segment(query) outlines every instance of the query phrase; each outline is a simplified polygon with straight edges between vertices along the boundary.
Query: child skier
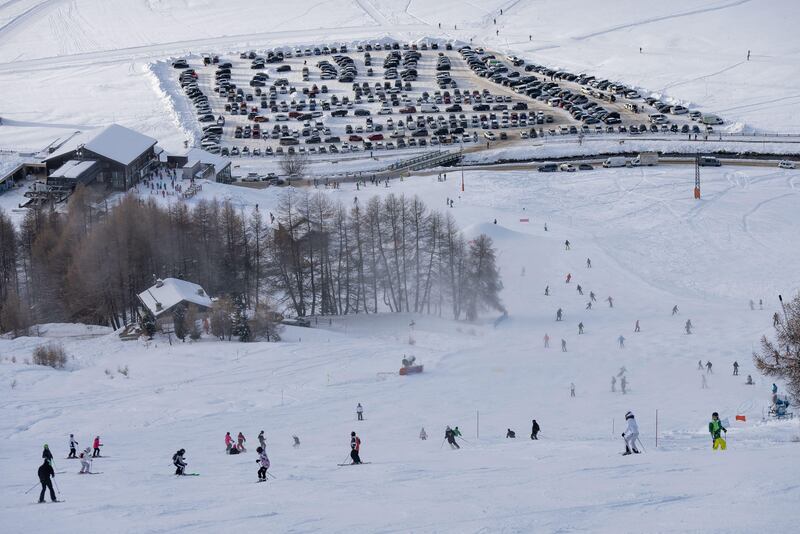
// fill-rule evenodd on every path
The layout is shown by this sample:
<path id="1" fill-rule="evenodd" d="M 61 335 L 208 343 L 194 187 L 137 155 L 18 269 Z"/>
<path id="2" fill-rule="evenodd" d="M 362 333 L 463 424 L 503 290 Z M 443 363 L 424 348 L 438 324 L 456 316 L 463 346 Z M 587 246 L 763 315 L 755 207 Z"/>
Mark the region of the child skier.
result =
<path id="1" fill-rule="evenodd" d="M 362 421 L 363 419 L 363 408 L 361 404 L 359 403 L 358 402 L 356 410 L 357 414 L 357 420 Z"/>
<path id="2" fill-rule="evenodd" d="M 722 450 L 726 450 L 726 440 L 721 437 L 721 432 L 725 432 L 727 436 L 727 429 L 723 427 L 717 412 L 712 413 L 712 420 L 709 424 L 709 431 L 712 436 L 713 450 L 721 449 Z"/>
<path id="3" fill-rule="evenodd" d="M 93 452 L 92 457 L 99 457 L 100 455 L 100 447 L 102 447 L 103 446 L 100 440 L 100 436 L 96 436 L 93 442 Z"/>
<path id="4" fill-rule="evenodd" d="M 80 454 L 81 469 L 79 474 L 86 474 L 90 473 L 90 460 L 91 448 L 87 446 Z"/>
<path id="5" fill-rule="evenodd" d="M 230 432 L 226 432 L 225 438 L 226 452 L 226 453 L 230 454 L 232 447 L 233 442 L 233 438 L 231 437 Z"/>
<path id="6" fill-rule="evenodd" d="M 244 444 L 246 441 L 245 437 L 242 432 L 238 432 L 237 443 L 237 449 L 241 452 L 246 452 L 246 448 L 245 448 Z"/>
<path id="7" fill-rule="evenodd" d="M 264 435 L 264 431 L 262 430 L 261 430 L 258 436 L 259 444 L 262 448 L 265 448 L 266 444 L 266 440 Z"/>
<path id="8" fill-rule="evenodd" d="M 639 433 L 638 426 L 633 413 L 629 411 L 626 413 L 627 429 L 621 434 L 625 441 L 626 451 L 622 455 L 629 455 L 632 453 L 639 454 L 640 451 L 636 448 L 636 441 L 638 438 Z"/>
<path id="9" fill-rule="evenodd" d="M 297 448 L 298 447 L 300 446 L 300 441 L 298 436 L 294 435 L 293 436 L 293 447 Z"/>
<path id="10" fill-rule="evenodd" d="M 351 433 L 351 450 L 350 455 L 352 460 L 352 464 L 361 464 L 360 456 L 359 455 L 360 451 L 360 447 L 361 441 L 353 430 Z"/>
<path id="11" fill-rule="evenodd" d="M 516 436 L 515 432 L 513 430 L 509 429 L 507 429 L 506 439 L 507 438 L 515 438 Z"/>
<path id="12" fill-rule="evenodd" d="M 419 434 L 419 439 L 422 440 L 427 440 L 427 434 L 424 428 L 423 426 Z"/>
<path id="13" fill-rule="evenodd" d="M 264 448 L 258 446 L 257 451 L 259 458 L 255 461 L 260 464 L 260 467 L 257 474 L 258 474 L 259 482 L 263 482 L 266 481 L 266 474 L 267 470 L 270 466 L 270 463 Z"/>
<path id="14" fill-rule="evenodd" d="M 76 452 L 76 448 L 78 444 L 78 442 L 74 439 L 74 435 L 70 434 L 69 446 L 70 450 L 69 454 L 67 458 L 77 458 Z"/>
<path id="15" fill-rule="evenodd" d="M 185 468 L 187 464 L 184 459 L 185 449 L 179 449 L 173 456 L 173 464 L 176 468 L 175 475 L 184 475 Z"/>
<path id="16" fill-rule="evenodd" d="M 43 448 L 42 457 L 44 460 L 51 464 L 52 464 L 53 457 L 52 453 L 49 449 L 49 448 L 48 444 L 44 444 Z"/>

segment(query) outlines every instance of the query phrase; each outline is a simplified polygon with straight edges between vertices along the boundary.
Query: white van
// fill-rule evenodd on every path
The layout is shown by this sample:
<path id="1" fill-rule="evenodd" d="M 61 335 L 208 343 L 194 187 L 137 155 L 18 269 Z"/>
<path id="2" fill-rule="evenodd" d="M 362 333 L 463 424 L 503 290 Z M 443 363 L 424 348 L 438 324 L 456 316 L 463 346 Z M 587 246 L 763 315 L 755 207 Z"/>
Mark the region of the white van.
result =
<path id="1" fill-rule="evenodd" d="M 656 152 L 643 152 L 638 155 L 631 163 L 632 166 L 651 166 L 658 165 L 659 159 L 659 154 Z"/>
<path id="2" fill-rule="evenodd" d="M 603 167 L 606 168 L 625 167 L 628 163 L 628 159 L 625 157 L 618 156 L 616 157 L 610 157 L 603 163 Z"/>
<path id="3" fill-rule="evenodd" d="M 703 115 L 701 120 L 703 124 L 710 125 L 719 125 L 723 124 L 723 120 L 718 116 L 710 114 Z"/>
<path id="4" fill-rule="evenodd" d="M 439 112 L 439 108 L 436 105 L 432 104 L 421 104 L 420 108 L 420 112 L 425 113 L 434 113 Z"/>

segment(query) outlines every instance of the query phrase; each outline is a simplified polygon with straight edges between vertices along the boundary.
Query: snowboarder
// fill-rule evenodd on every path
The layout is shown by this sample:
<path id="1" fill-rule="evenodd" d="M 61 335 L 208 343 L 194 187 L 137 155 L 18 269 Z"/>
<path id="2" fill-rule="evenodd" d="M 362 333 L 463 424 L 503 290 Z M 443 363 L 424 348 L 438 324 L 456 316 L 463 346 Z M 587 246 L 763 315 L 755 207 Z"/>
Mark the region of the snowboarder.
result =
<path id="1" fill-rule="evenodd" d="M 620 382 L 621 388 L 622 395 L 627 393 L 627 378 L 624 376 L 623 375 Z"/>
<path id="2" fill-rule="evenodd" d="M 37 473 L 42 487 L 38 503 L 46 502 L 44 501 L 45 491 L 49 489 L 51 499 L 53 502 L 57 502 L 57 500 L 51 479 L 55 477 L 55 472 L 49 461 L 45 459 L 39 468 Z"/>
<path id="3" fill-rule="evenodd" d="M 562 318 L 563 312 L 561 308 L 560 307 L 557 311 L 556 316 L 556 321 L 562 321 Z"/>
<path id="4" fill-rule="evenodd" d="M 586 263 L 587 268 L 591 268 L 592 266 L 590 258 L 587 258 Z"/>
<path id="5" fill-rule="evenodd" d="M 727 429 L 723 426 L 719 418 L 719 414 L 715 411 L 712 415 L 712 420 L 709 424 L 709 432 L 712 436 L 712 442 L 713 450 L 726 450 L 726 440 L 721 437 L 721 432 L 724 432 L 727 436 Z"/>
<path id="6" fill-rule="evenodd" d="M 445 438 L 450 445 L 452 449 L 460 449 L 460 447 L 457 443 L 455 439 L 455 434 L 453 430 L 447 425 L 445 433 Z"/>
<path id="7" fill-rule="evenodd" d="M 579 295 L 583 295 L 582 287 L 579 283 L 576 288 L 577 292 L 578 290 Z"/>
<path id="8" fill-rule="evenodd" d="M 263 482 L 266 481 L 266 475 L 267 471 L 270 466 L 270 462 L 266 453 L 265 448 L 259 446 L 256 451 L 259 456 L 256 462 L 260 464 L 257 474 L 258 474 L 259 482 Z"/>
<path id="9" fill-rule="evenodd" d="M 567 352 L 566 340 L 565 339 L 561 339 L 561 346 L 562 352 Z"/>
<path id="10" fill-rule="evenodd" d="M 185 449 L 179 449 L 173 456 L 173 464 L 176 468 L 175 475 L 183 475 L 187 464 L 184 459 Z"/>
<path id="11" fill-rule="evenodd" d="M 640 327 L 638 318 L 635 323 L 635 327 L 634 332 L 636 333 L 640 332 Z"/>
<path id="12" fill-rule="evenodd" d="M 545 296 L 549 296 L 549 285 L 547 285 L 544 292 Z"/>
<path id="13" fill-rule="evenodd" d="M 300 446 L 300 441 L 298 436 L 294 435 L 293 436 L 293 447 L 297 448 L 298 447 Z"/>
<path id="14" fill-rule="evenodd" d="M 754 385 L 753 379 L 752 379 L 751 375 L 748 375 L 747 378 L 746 385 Z"/>
<path id="15" fill-rule="evenodd" d="M 733 376 L 738 376 L 739 372 L 739 365 L 737 361 L 736 360 L 733 364 Z"/>
<path id="16" fill-rule="evenodd" d="M 596 302 L 596 298 L 595 294 L 591 291 L 590 292 L 590 301 L 592 302 Z"/>
<path id="17" fill-rule="evenodd" d="M 611 384 L 611 390 L 612 392 L 616 392 L 616 377 L 612 375 Z"/>
<path id="18" fill-rule="evenodd" d="M 606 300 L 609 304 L 609 307 L 612 308 L 613 308 L 613 299 L 610 295 Z"/>
<path id="19" fill-rule="evenodd" d="M 246 452 L 246 448 L 245 448 L 244 444 L 246 441 L 246 439 L 242 432 L 239 432 L 237 438 L 237 449 L 241 452 Z"/>
<path id="20" fill-rule="evenodd" d="M 354 431 L 351 434 L 351 450 L 350 455 L 352 460 L 352 464 L 362 464 L 359 454 L 361 441 Z"/>
<path id="21" fill-rule="evenodd" d="M 100 436 L 96 436 L 93 442 L 93 452 L 92 457 L 99 457 L 100 455 L 100 447 L 102 447 L 103 446 L 100 440 Z"/>
<path id="22" fill-rule="evenodd" d="M 636 446 L 636 441 L 638 438 L 639 433 L 638 426 L 633 413 L 629 411 L 627 412 L 625 417 L 627 424 L 626 430 L 621 434 L 625 441 L 626 451 L 622 455 L 630 455 L 631 453 L 640 454 Z"/>
<path id="23" fill-rule="evenodd" d="M 571 383 L 570 386 L 570 396 L 574 398 L 576 396 L 575 393 L 575 387 L 574 383 Z"/>
<path id="24" fill-rule="evenodd" d="M 566 279 L 565 283 L 569 284 L 571 280 L 571 273 L 569 273 L 566 275 Z"/>
<path id="25" fill-rule="evenodd" d="M 565 250 L 570 250 L 570 244 L 569 240 L 566 240 L 565 243 Z"/>
<path id="26" fill-rule="evenodd" d="M 363 419 L 363 408 L 361 404 L 359 403 L 358 402 L 356 410 L 357 414 L 357 420 L 362 421 Z"/>
<path id="27" fill-rule="evenodd" d="M 550 338 L 548 334 L 546 333 L 543 339 L 544 339 L 544 348 L 549 348 L 549 342 Z"/>
<path id="28" fill-rule="evenodd" d="M 540 427 L 536 420 L 534 418 L 532 421 L 531 439 L 534 440 L 538 440 L 538 434 L 540 431 Z"/>
<path id="29" fill-rule="evenodd" d="M 693 333 L 691 332 L 692 326 L 692 324 L 690 319 L 687 319 L 686 323 L 685 324 L 685 330 L 687 335 Z"/>
<path id="30" fill-rule="evenodd" d="M 618 338 L 619 347 L 620 349 L 625 348 L 625 347 L 624 343 L 625 339 L 623 335 L 620 335 Z"/>
<path id="31" fill-rule="evenodd" d="M 266 446 L 266 439 L 264 435 L 264 431 L 262 429 L 258 435 L 258 437 L 259 445 L 263 448 L 267 447 Z"/>
<path id="32" fill-rule="evenodd" d="M 226 453 L 230 454 L 232 449 L 233 442 L 233 438 L 231 437 L 230 432 L 226 432 L 225 438 L 226 452 Z"/>
<path id="33" fill-rule="evenodd" d="M 707 361 L 706 366 L 706 370 L 707 374 L 711 374 L 713 372 L 712 369 L 712 363 L 709 361 Z"/>
<path id="34" fill-rule="evenodd" d="M 53 463 L 53 457 L 52 453 L 49 448 L 48 444 L 44 444 L 43 447 L 42 457 L 43 459 L 51 464 Z"/>
<path id="35" fill-rule="evenodd" d="M 515 438 L 516 436 L 514 431 L 510 429 L 507 429 L 506 439 L 507 438 Z"/>
<path id="36" fill-rule="evenodd" d="M 419 434 L 419 439 L 425 441 L 423 440 L 427 440 L 427 434 L 423 426 Z"/>
<path id="37" fill-rule="evenodd" d="M 578 334 L 580 335 L 584 333 L 584 326 L 582 322 L 581 321 L 578 325 Z"/>
<path id="38" fill-rule="evenodd" d="M 68 457 L 69 458 L 77 458 L 76 451 L 76 447 L 78 446 L 78 442 L 74 439 L 74 435 L 70 434 L 69 446 L 70 450 Z"/>
<path id="39" fill-rule="evenodd" d="M 90 473 L 91 466 L 90 461 L 91 447 L 86 447 L 80 454 L 81 469 L 79 474 L 85 474 Z"/>

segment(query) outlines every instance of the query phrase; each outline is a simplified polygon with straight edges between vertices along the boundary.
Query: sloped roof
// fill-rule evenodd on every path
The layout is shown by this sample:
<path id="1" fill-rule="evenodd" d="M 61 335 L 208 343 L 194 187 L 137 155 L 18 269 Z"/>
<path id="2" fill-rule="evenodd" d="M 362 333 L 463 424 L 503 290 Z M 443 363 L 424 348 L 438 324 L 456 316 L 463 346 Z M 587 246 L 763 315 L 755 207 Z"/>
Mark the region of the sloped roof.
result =
<path id="1" fill-rule="evenodd" d="M 84 172 L 92 168 L 97 162 L 93 160 L 86 160 L 82 161 L 74 160 L 69 160 L 56 170 L 53 171 L 49 178 L 60 178 L 77 179 Z"/>
<path id="2" fill-rule="evenodd" d="M 210 298 L 200 285 L 174 278 L 167 278 L 138 295 L 143 304 L 147 307 L 152 314 L 157 317 L 170 309 L 177 304 L 182 302 L 193 303 L 200 306 L 206 307 L 210 307 L 212 303 Z"/>
<path id="3" fill-rule="evenodd" d="M 215 175 L 224 170 L 226 166 L 230 165 L 230 160 L 224 157 L 216 155 L 198 148 L 190 148 L 184 155 L 188 158 L 187 166 L 191 166 L 188 162 L 199 161 L 204 164 L 213 166 L 214 168 Z"/>
<path id="4" fill-rule="evenodd" d="M 71 138 L 46 158 L 49 160 L 76 150 L 81 145 L 95 153 L 124 165 L 128 165 L 139 156 L 157 143 L 157 140 L 120 125 L 112 124 L 99 131 L 84 132 Z"/>

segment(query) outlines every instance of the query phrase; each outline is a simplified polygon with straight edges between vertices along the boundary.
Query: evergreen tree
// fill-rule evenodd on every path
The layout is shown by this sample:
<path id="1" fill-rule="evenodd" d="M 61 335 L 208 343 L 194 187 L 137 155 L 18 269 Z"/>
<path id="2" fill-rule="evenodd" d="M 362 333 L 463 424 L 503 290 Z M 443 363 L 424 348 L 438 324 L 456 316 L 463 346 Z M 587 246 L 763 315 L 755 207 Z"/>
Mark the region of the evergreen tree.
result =
<path id="1" fill-rule="evenodd" d="M 182 304 L 178 304 L 173 311 L 173 316 L 174 332 L 176 337 L 184 341 L 188 332 L 187 325 L 187 312 L 186 307 Z"/>
<path id="2" fill-rule="evenodd" d="M 769 340 L 766 336 L 762 336 L 760 353 L 753 354 L 756 367 L 768 376 L 786 379 L 789 392 L 795 400 L 800 400 L 800 294 L 784 306 L 785 317 L 775 325 L 776 342 Z"/>
<path id="3" fill-rule="evenodd" d="M 252 334 L 243 298 L 237 297 L 235 300 L 235 308 L 232 321 L 232 331 L 233 335 L 238 337 L 240 342 L 248 342 L 252 340 Z"/>
<path id="4" fill-rule="evenodd" d="M 145 311 L 141 316 L 140 323 L 141 328 L 145 333 L 148 337 L 148 339 L 152 339 L 156 332 L 156 320 L 154 316 L 149 311 Z"/>

